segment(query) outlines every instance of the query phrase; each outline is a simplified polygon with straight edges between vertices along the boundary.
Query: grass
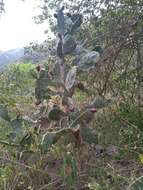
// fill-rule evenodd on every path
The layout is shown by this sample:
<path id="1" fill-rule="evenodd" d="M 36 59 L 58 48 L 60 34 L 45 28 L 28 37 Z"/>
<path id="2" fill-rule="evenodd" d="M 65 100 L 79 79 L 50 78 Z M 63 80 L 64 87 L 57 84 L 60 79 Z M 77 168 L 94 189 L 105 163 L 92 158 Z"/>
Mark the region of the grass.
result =
<path id="1" fill-rule="evenodd" d="M 138 108 L 133 104 L 124 102 L 115 106 L 113 105 L 98 112 L 96 114 L 91 126 L 93 130 L 97 135 L 98 139 L 98 145 L 100 145 L 100 149 L 95 145 L 89 145 L 85 144 L 77 153 L 71 144 L 66 146 L 62 144 L 62 138 L 59 144 L 54 145 L 47 154 L 42 155 L 40 152 L 37 135 L 35 137 L 37 142 L 28 149 L 23 151 L 14 147 L 0 145 L 0 189 L 5 190 L 9 189 L 22 190 L 37 190 L 41 189 L 58 190 L 69 190 L 69 187 L 63 179 L 67 179 L 68 175 L 66 177 L 64 172 L 61 176 L 61 170 L 63 167 L 68 168 L 67 172 L 70 172 L 70 166 L 66 167 L 67 161 L 63 162 L 63 158 L 66 153 L 73 150 L 79 167 L 77 185 L 77 190 L 79 190 L 83 187 L 88 190 L 124 190 L 128 189 L 129 184 L 134 181 L 137 177 L 142 175 L 142 163 L 141 156 L 143 152 L 142 144 L 143 136 L 142 132 L 143 120 L 142 115 L 139 115 Z M 35 71 L 35 66 L 29 63 L 30 64 L 18 64 L 10 66 L 8 70 L 0 75 L 0 103 L 4 103 L 8 106 L 11 117 L 14 118 L 19 114 L 23 116 L 25 115 L 31 117 L 34 115 L 37 110 L 34 103 L 34 96 L 35 80 L 32 76 Z M 75 99 L 80 107 L 85 103 L 89 96 L 78 91 L 76 91 Z M 9 124 L 1 119 L 0 122 L 0 130 L 5 129 Z M 7 134 L 8 133 L 1 133 L 1 137 Z M 68 178 L 69 182 L 72 183 L 71 179 Z M 8 137 L 4 138 L 8 141 Z"/>

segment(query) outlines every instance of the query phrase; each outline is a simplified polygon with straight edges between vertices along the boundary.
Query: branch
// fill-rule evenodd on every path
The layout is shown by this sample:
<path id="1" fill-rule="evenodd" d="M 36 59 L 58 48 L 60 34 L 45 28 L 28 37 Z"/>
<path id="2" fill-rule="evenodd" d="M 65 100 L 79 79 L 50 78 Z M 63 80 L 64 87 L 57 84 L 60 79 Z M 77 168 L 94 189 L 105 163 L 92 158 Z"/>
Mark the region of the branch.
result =
<path id="1" fill-rule="evenodd" d="M 8 146 L 16 147 L 20 147 L 20 145 L 19 144 L 11 143 L 10 143 L 6 141 L 0 140 L 0 144 Z"/>

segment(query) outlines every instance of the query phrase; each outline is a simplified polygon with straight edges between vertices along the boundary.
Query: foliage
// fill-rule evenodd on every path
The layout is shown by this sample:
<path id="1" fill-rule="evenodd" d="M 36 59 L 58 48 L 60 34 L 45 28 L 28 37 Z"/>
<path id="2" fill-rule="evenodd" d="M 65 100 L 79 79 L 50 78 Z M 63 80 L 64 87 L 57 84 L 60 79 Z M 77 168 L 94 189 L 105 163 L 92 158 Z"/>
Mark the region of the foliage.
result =
<path id="1" fill-rule="evenodd" d="M 78 177 L 77 174 L 77 170 L 76 161 L 75 159 L 69 151 L 67 154 L 66 152 L 64 156 L 63 167 L 61 173 L 62 177 L 63 176 L 65 183 L 67 183 L 68 184 L 70 189 L 72 188 L 76 188 L 77 178 Z"/>
<path id="2" fill-rule="evenodd" d="M 131 184 L 129 189 L 132 190 L 138 190 L 143 188 L 143 180 L 142 176 L 139 178 L 138 178 Z"/>
<path id="3" fill-rule="evenodd" d="M 19 190 L 30 189 L 39 190 L 46 189 L 72 189 L 121 190 L 136 187 L 141 178 L 135 181 L 138 176 L 142 176 L 142 141 L 143 137 L 142 130 L 142 57 L 142 1 L 112 1 L 114 0 L 98 1 L 56 1 L 43 1 L 43 14 L 39 17 L 41 23 L 46 19 L 50 20 L 51 28 L 58 38 L 52 40 L 48 39 L 43 45 L 31 44 L 32 48 L 26 50 L 41 52 L 46 55 L 43 62 L 38 65 L 26 64 L 15 64 L 5 71 L 0 76 L 0 162 L 0 189 L 15 189 Z M 130 186 L 130 180 L 134 182 Z M 42 8 L 42 0 L 40 4 Z M 55 12 L 53 19 L 53 11 Z"/>
<path id="4" fill-rule="evenodd" d="M 126 103 L 120 103 L 120 105 L 118 109 L 119 109 L 119 113 L 126 118 L 129 122 L 133 124 L 141 130 L 142 130 L 143 123 L 143 119 L 142 115 L 139 111 L 137 106 L 136 105 L 132 105 L 132 104 L 128 102 Z"/>
<path id="5" fill-rule="evenodd" d="M 7 121 L 10 121 L 10 117 L 9 117 L 7 108 L 3 105 L 0 105 L 0 117 Z"/>

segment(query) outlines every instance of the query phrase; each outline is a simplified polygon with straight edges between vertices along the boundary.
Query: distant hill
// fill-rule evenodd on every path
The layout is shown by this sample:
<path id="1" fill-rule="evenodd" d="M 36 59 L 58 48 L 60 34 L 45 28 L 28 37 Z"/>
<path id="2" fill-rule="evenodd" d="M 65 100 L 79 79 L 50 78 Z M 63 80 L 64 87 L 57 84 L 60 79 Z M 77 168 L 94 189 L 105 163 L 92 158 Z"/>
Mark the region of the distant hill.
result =
<path id="1" fill-rule="evenodd" d="M 8 66 L 8 65 L 19 61 L 20 62 L 26 62 L 31 61 L 33 63 L 37 63 L 47 58 L 48 54 L 47 52 L 42 52 L 34 51 L 31 53 L 29 52 L 25 53 L 24 48 L 16 48 L 18 49 L 13 49 L 8 51 L 2 52 L 0 52 L 0 70 L 2 70 Z"/>
<path id="2" fill-rule="evenodd" d="M 18 49 L 14 49 L 3 52 L 0 53 L 0 70 L 4 68 L 10 64 L 14 62 L 19 60 L 20 59 L 24 56 L 24 48 L 16 48 Z"/>
<path id="3" fill-rule="evenodd" d="M 31 61 L 33 64 L 41 62 L 41 61 L 46 59 L 48 56 L 48 52 L 37 51 L 33 50 L 32 52 L 26 52 L 22 58 L 21 59 L 22 63 L 23 62 Z"/>

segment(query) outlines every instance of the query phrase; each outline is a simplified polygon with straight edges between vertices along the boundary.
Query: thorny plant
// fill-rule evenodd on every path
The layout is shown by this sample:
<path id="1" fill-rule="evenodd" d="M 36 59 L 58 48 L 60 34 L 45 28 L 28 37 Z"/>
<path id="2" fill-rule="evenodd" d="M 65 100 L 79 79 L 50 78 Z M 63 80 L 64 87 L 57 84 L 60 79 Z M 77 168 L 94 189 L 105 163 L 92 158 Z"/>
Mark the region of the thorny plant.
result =
<path id="1" fill-rule="evenodd" d="M 116 60 L 123 47 L 127 45 L 130 34 L 137 21 L 128 24 L 129 27 L 126 27 L 124 38 L 106 49 L 101 56 L 97 51 L 91 51 L 90 49 L 84 48 L 84 43 L 80 43 L 77 39 L 78 32 L 82 26 L 83 18 L 82 14 L 76 14 L 64 13 L 64 6 L 54 15 L 57 21 L 57 35 L 58 41 L 56 51 L 56 55 L 49 55 L 48 65 L 38 65 L 35 72 L 32 73 L 36 80 L 35 95 L 37 108 L 39 112 L 36 116 L 36 120 L 31 120 L 18 115 L 16 119 L 11 119 L 6 106 L 2 104 L 0 106 L 0 117 L 10 124 L 13 130 L 10 134 L 11 142 L 0 141 L 4 146 L 8 146 L 15 147 L 18 152 L 17 156 L 19 162 L 11 161 L 8 157 L 4 160 L 15 164 L 19 163 L 20 167 L 29 168 L 26 164 L 28 159 L 35 154 L 35 149 L 38 153 L 36 155 L 36 161 L 31 160 L 31 162 L 36 162 L 45 169 L 46 166 L 41 165 L 38 162 L 42 153 L 42 162 L 45 157 L 49 165 L 55 163 L 56 170 L 60 169 L 60 175 L 71 189 L 74 188 L 78 188 L 78 183 L 77 176 L 83 168 L 84 162 L 81 151 L 84 144 L 97 144 L 97 138 L 89 125 L 93 118 L 95 113 L 100 109 L 108 105 L 111 101 L 104 98 L 108 86 L 111 74 L 116 64 Z M 76 103 L 74 96 L 77 89 L 84 93 L 90 95 L 88 89 L 80 80 L 80 74 L 94 74 L 101 75 L 96 82 L 100 80 L 100 85 L 97 96 L 87 105 L 80 108 Z M 47 188 L 59 183 L 62 184 L 59 178 L 57 183 L 56 171 L 53 169 L 49 176 L 52 182 L 41 188 Z M 38 168 L 35 173 L 32 171 L 32 175 L 36 178 L 36 172 L 38 171 L 43 176 L 47 176 Z M 57 156 L 55 160 L 48 153 L 53 153 Z M 26 133 L 22 139 L 20 137 L 24 130 Z M 14 180 L 20 179 L 18 174 L 17 174 Z M 34 126 L 34 131 L 29 126 Z M 40 188 L 39 183 L 35 188 Z M 17 141 L 15 141 L 16 135 L 18 136 Z"/>

